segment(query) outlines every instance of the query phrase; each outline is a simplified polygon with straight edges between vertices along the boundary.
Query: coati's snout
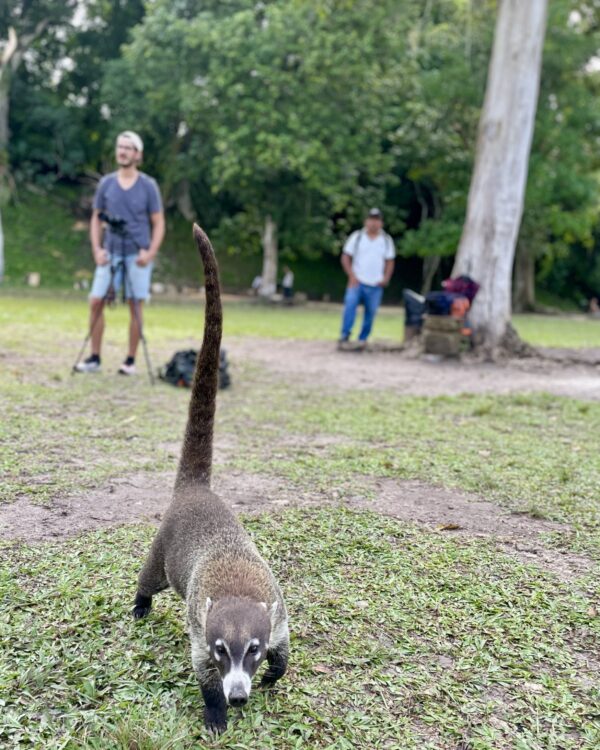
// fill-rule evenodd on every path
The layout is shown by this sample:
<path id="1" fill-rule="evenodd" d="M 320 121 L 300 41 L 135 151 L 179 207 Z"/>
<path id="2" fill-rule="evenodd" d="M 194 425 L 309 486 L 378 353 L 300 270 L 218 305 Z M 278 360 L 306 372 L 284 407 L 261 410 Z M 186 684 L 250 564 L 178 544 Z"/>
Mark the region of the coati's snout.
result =
<path id="1" fill-rule="evenodd" d="M 271 617 L 276 608 L 276 604 L 269 610 L 266 603 L 242 597 L 227 597 L 213 603 L 209 598 L 206 603 L 206 636 L 207 650 L 221 677 L 224 696 L 229 706 L 240 707 L 246 704 L 250 695 L 252 678 L 267 654 L 271 630 Z"/>

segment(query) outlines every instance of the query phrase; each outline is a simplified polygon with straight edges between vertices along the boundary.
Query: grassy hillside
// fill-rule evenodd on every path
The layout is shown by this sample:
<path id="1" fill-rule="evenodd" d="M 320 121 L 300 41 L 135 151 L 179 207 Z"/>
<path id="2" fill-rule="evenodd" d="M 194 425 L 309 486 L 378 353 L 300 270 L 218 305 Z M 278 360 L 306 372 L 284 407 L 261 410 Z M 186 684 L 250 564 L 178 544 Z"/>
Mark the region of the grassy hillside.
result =
<path id="1" fill-rule="evenodd" d="M 94 267 L 89 246 L 87 216 L 83 215 L 79 206 L 81 191 L 60 189 L 48 194 L 21 191 L 18 202 L 2 211 L 6 240 L 6 285 L 11 288 L 24 286 L 28 272 L 40 272 L 42 288 L 51 289 L 71 288 L 78 278 L 92 278 Z M 188 222 L 179 217 L 168 216 L 166 237 L 157 261 L 153 280 L 182 285 L 197 286 L 199 278 L 199 263 L 191 238 L 191 229 Z M 296 289 L 307 292 L 311 298 L 321 299 L 325 293 L 339 299 L 343 295 L 344 279 L 336 257 L 316 261 L 303 259 L 290 262 L 296 276 Z M 237 292 L 247 289 L 255 275 L 260 272 L 262 261 L 260 256 L 221 253 L 219 257 L 223 287 L 228 291 Z"/>
<path id="2" fill-rule="evenodd" d="M 50 288 L 72 287 L 78 272 L 91 276 L 92 268 L 86 222 L 77 219 L 71 209 L 73 196 L 70 192 L 64 191 L 51 196 L 28 192 L 21 192 L 17 203 L 4 208 L 2 215 L 5 237 L 5 282 L 7 286 L 23 286 L 28 272 L 40 272 L 42 286 Z"/>

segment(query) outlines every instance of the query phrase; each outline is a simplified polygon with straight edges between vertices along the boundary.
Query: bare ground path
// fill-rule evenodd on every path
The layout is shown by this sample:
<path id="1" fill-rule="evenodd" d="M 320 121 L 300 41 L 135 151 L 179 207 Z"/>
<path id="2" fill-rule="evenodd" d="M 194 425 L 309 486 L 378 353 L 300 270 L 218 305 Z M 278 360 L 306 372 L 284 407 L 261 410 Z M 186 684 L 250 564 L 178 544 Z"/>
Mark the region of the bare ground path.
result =
<path id="1" fill-rule="evenodd" d="M 276 378 L 325 389 L 384 389 L 412 395 L 453 395 L 464 393 L 546 392 L 583 399 L 600 400 L 600 367 L 589 364 L 572 364 L 533 359 L 494 364 L 471 360 L 435 362 L 412 358 L 403 353 L 381 352 L 348 353 L 336 351 L 334 342 L 239 338 L 233 338 L 225 342 L 232 362 L 255 362 Z M 477 496 L 416 481 L 364 479 L 364 494 L 345 496 L 333 487 L 328 493 L 295 486 L 269 475 L 232 472 L 216 476 L 215 488 L 239 512 L 260 512 L 298 506 L 321 506 L 334 503 L 369 509 L 446 534 L 470 538 L 490 538 L 509 553 L 569 580 L 589 572 L 595 564 L 584 556 L 546 548 L 543 534 L 568 531 L 568 526 L 514 514 Z M 0 505 L 0 538 L 33 541 L 60 540 L 92 530 L 142 521 L 158 522 L 169 501 L 174 478 L 173 473 L 153 474 L 140 472 L 114 479 L 95 490 L 76 497 L 56 498 L 51 506 L 42 506 L 23 499 L 8 505 Z M 232 450 L 228 436 L 219 437 L 216 446 L 217 461 Z"/>
<path id="2" fill-rule="evenodd" d="M 334 389 L 388 389 L 401 393 L 426 396 L 455 395 L 463 393 L 496 394 L 543 392 L 582 399 L 600 400 L 600 366 L 586 363 L 567 363 L 554 359 L 517 359 L 498 364 L 481 362 L 472 359 L 436 361 L 413 357 L 401 352 L 337 352 L 334 342 L 242 338 L 229 340 L 226 344 L 231 358 L 255 362 L 280 376 L 305 384 Z M 558 350 L 552 350 L 553 356 L 560 357 Z M 598 359 L 595 354 L 590 361 Z"/>
<path id="3" fill-rule="evenodd" d="M 321 507 L 328 504 L 342 504 L 354 508 L 368 509 L 442 533 L 468 538 L 492 539 L 503 550 L 523 561 L 535 564 L 565 580 L 571 580 L 590 572 L 595 563 L 584 556 L 545 548 L 542 535 L 550 532 L 568 530 L 567 526 L 510 512 L 471 494 L 427 484 L 423 482 L 374 479 L 364 481 L 365 493 L 344 497 L 335 489 L 328 493 L 299 489 L 271 476 L 234 472 L 216 477 L 214 488 L 238 513 L 255 513 L 280 510 L 289 507 Z M 0 505 L 0 539 L 21 539 L 27 541 L 61 541 L 88 531 L 144 521 L 158 524 L 169 502 L 175 475 L 170 472 L 156 475 L 140 473 L 114 480 L 103 487 L 76 498 L 58 500 L 51 506 L 42 506 L 23 500 L 7 505 Z"/>

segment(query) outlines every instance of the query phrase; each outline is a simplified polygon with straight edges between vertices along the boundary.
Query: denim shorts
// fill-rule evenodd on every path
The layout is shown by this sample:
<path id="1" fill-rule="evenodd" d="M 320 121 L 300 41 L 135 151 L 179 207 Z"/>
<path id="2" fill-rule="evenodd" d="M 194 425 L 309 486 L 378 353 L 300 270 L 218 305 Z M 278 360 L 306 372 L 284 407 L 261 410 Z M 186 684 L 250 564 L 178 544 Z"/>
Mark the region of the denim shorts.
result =
<path id="1" fill-rule="evenodd" d="M 90 298 L 103 298 L 108 291 L 112 276 L 115 292 L 119 291 L 123 283 L 124 267 L 126 280 L 125 289 L 127 299 L 145 300 L 149 296 L 153 262 L 143 267 L 137 265 L 135 261 L 137 255 L 113 256 L 107 265 L 97 265 L 90 294 Z"/>

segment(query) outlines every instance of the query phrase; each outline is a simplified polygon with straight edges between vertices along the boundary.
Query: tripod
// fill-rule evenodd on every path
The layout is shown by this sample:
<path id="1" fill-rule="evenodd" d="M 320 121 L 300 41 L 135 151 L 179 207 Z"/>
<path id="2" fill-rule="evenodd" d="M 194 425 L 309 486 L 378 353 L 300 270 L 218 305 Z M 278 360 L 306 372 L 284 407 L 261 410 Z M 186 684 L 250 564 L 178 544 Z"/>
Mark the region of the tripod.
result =
<path id="1" fill-rule="evenodd" d="M 108 224 L 115 235 L 120 238 L 120 252 L 117 262 L 110 261 L 110 281 L 106 292 L 102 298 L 103 304 L 95 314 L 76 360 L 72 367 L 71 374 L 77 372 L 76 367 L 84 352 L 106 303 L 110 305 L 114 303 L 116 296 L 114 285 L 115 277 L 120 271 L 122 275 L 122 300 L 125 304 L 128 288 L 131 295 L 129 299 L 132 304 L 133 314 L 143 349 L 149 378 L 151 385 L 155 383 L 146 340 L 143 331 L 139 309 L 139 300 L 133 295 L 133 286 L 125 259 L 125 240 L 130 240 L 139 251 L 139 246 L 129 233 L 126 227 L 126 220 L 115 217 L 111 217 L 105 213 L 100 213 L 99 218 Z"/>

